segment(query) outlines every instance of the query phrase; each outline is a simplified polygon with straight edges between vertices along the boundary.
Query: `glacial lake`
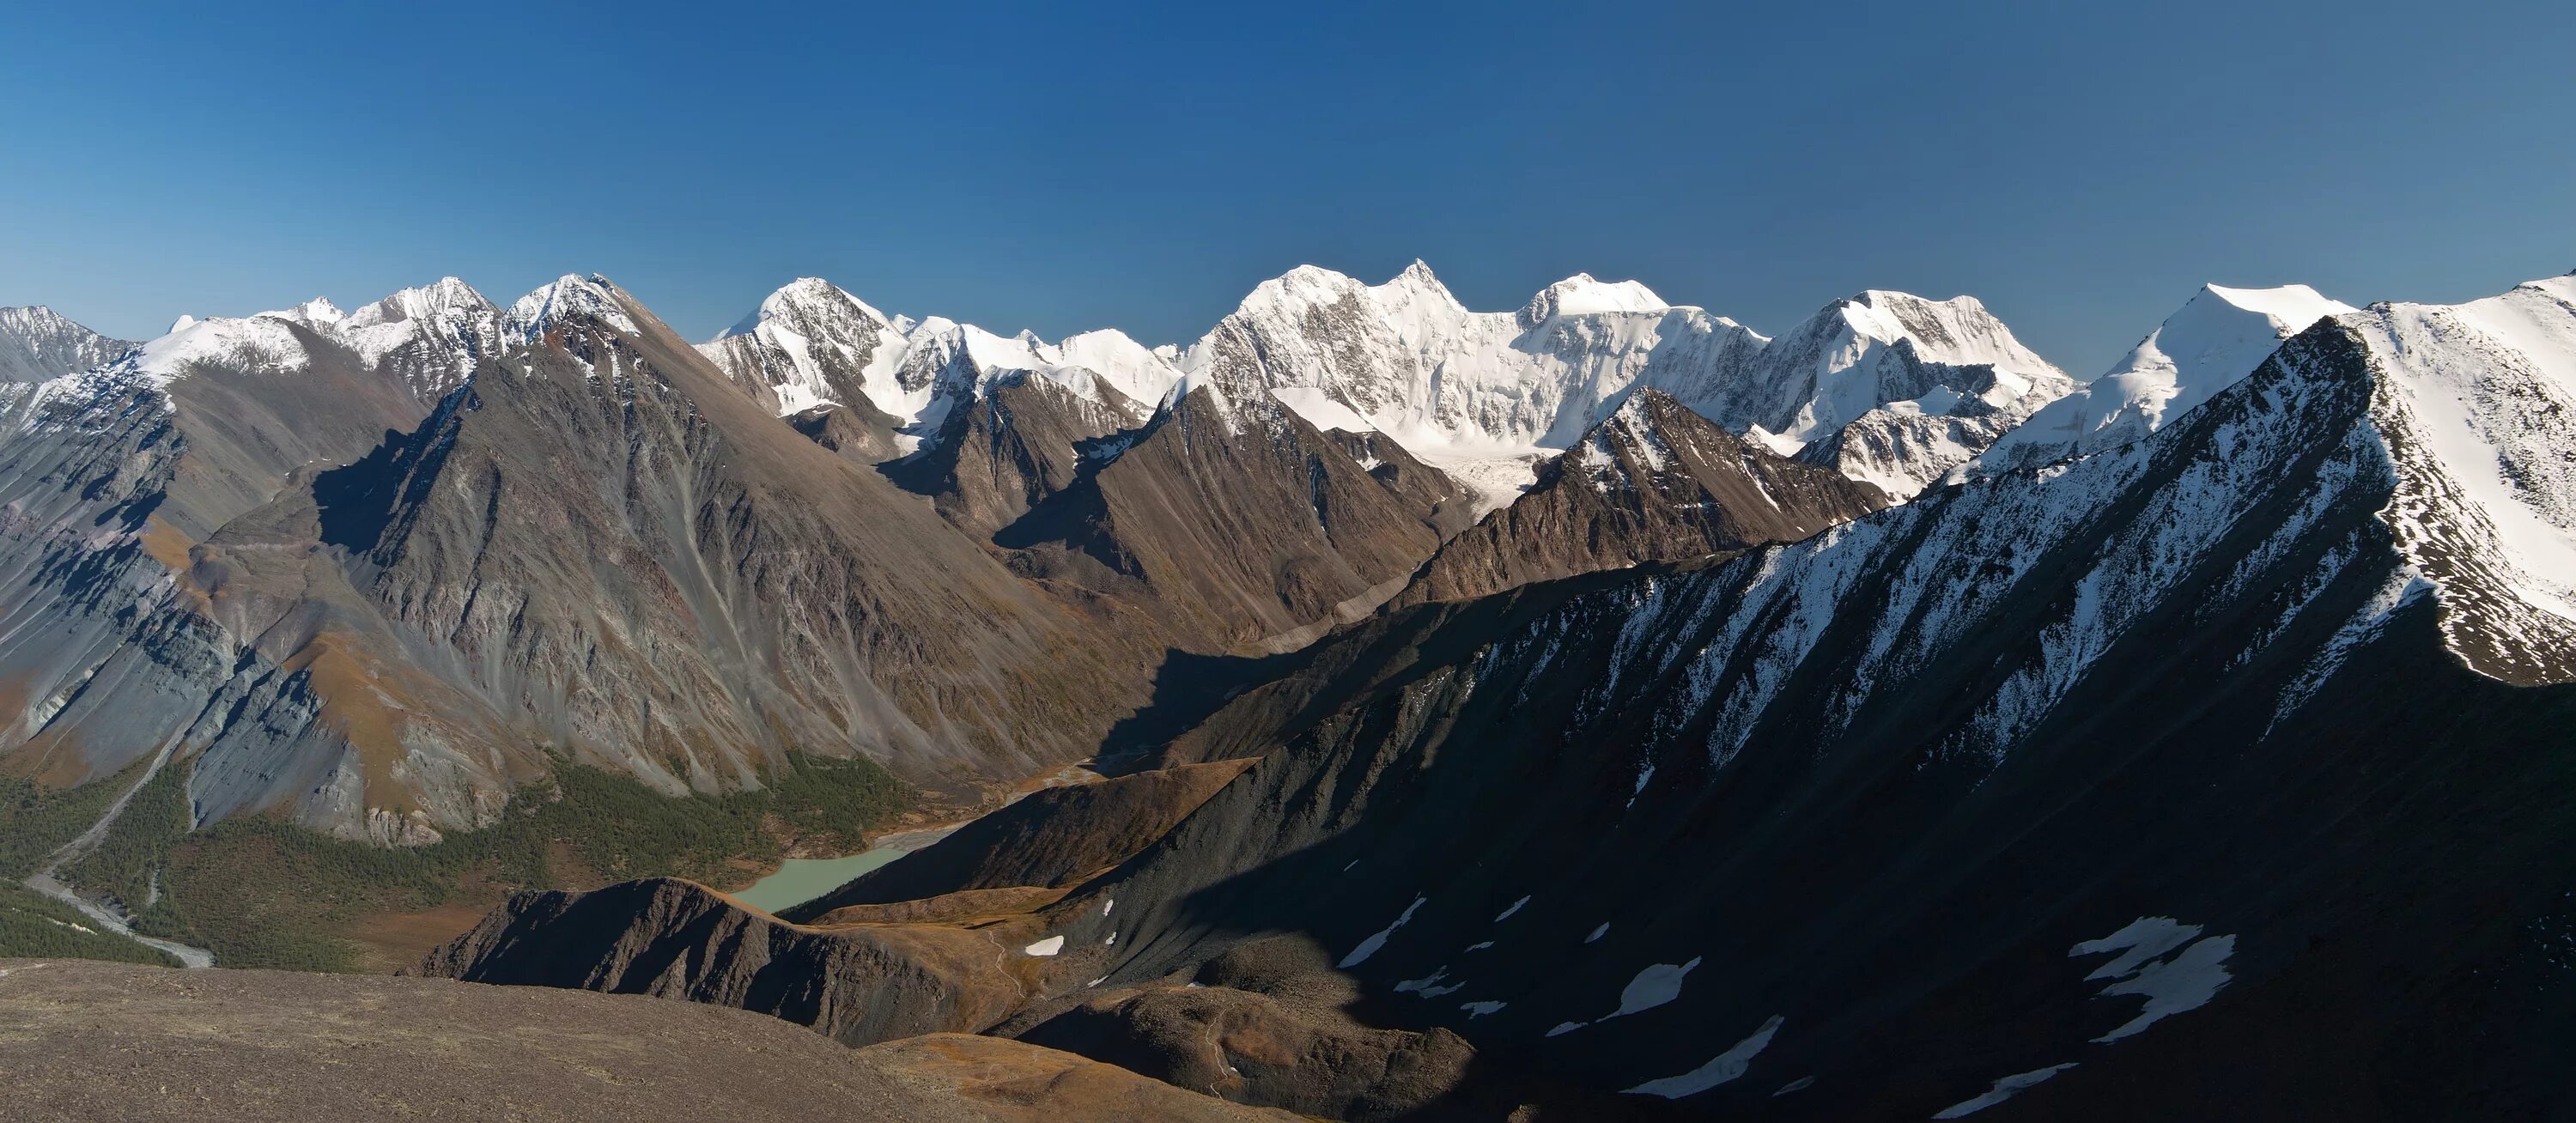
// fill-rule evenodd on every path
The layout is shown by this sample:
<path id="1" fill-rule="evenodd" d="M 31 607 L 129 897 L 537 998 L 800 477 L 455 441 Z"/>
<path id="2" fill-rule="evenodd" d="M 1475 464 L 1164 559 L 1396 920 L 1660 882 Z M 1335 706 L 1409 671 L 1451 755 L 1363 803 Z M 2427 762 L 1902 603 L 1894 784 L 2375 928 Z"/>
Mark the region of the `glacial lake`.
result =
<path id="1" fill-rule="evenodd" d="M 867 850 L 854 854 L 822 859 L 786 859 L 778 871 L 731 895 L 749 905 L 772 913 L 815 899 L 862 875 L 947 836 L 957 828 L 950 826 L 885 835 Z"/>
<path id="2" fill-rule="evenodd" d="M 744 903 L 773 913 L 816 898 L 865 873 L 887 864 L 905 852 L 888 847 L 874 847 L 858 854 L 824 859 L 786 859 L 781 869 L 732 895 Z"/>

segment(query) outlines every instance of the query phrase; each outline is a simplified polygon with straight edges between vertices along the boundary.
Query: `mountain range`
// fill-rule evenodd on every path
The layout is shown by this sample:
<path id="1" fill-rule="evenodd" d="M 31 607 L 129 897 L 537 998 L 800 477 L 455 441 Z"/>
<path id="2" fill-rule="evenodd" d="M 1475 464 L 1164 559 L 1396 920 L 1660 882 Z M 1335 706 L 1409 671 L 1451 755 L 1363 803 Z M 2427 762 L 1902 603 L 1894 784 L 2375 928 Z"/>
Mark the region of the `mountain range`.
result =
<path id="1" fill-rule="evenodd" d="M 1110 330 L 1054 341 L 884 313 L 825 281 L 795 280 L 718 338 L 693 347 L 604 277 L 567 276 L 502 308 L 453 278 L 345 314 L 323 301 L 123 344 L 38 309 L 0 309 L 0 553 L 19 575 L 0 592 L 0 771 L 45 791 L 171 788 L 180 849 L 264 823 L 432 856 L 495 832 L 592 771 L 700 803 L 787 786 L 805 758 L 871 761 L 943 815 L 993 808 L 1021 781 L 1087 760 L 1082 782 L 1028 794 L 931 847 L 776 916 L 686 880 L 527 890 L 452 934 L 413 971 L 463 979 L 663 995 L 783 1016 L 856 1047 L 948 1031 L 1014 1038 L 1250 1105 L 1331 1118 L 2098 1118 L 2539 1116 L 2572 1091 L 2551 1044 L 2576 1039 L 2565 966 L 2576 684 L 2576 276 L 2454 306 L 2339 303 L 2306 288 L 2205 288 L 2089 384 L 2032 354 L 1978 301 L 1864 291 L 1771 338 L 1633 283 L 1569 277 L 1512 312 L 1469 312 L 1420 262 L 1379 286 L 1307 266 L 1262 284 L 1198 341 L 1151 348 Z M 143 891 L 81 884 L 75 860 L 113 851 L 124 795 L 28 880 L 116 920 L 151 911 L 169 858 L 144 855 Z"/>

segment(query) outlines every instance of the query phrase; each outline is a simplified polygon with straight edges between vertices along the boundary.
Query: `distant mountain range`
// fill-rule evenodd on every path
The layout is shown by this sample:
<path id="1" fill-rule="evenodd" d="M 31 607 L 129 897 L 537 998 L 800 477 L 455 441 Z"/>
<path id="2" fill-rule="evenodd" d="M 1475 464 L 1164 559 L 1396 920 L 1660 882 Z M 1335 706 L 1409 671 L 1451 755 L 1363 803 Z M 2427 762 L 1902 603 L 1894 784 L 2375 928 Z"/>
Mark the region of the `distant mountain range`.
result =
<path id="1" fill-rule="evenodd" d="M 0 554 L 19 576 L 0 588 L 0 770 L 52 789 L 181 769 L 188 830 L 252 819 L 390 847 L 467 837 L 576 764 L 678 795 L 760 789 L 798 755 L 868 758 L 952 809 L 1086 758 L 1112 777 L 1042 795 L 783 920 L 680 881 L 519 896 L 428 959 L 430 974 L 677 996 L 782 1015 L 857 1045 L 941 1030 L 1006 1034 L 1254 1105 L 1345 1119 L 1754 1115 L 1773 1119 L 2532 1115 L 2573 1092 L 2550 1044 L 2576 1028 L 2566 963 L 2576 676 L 2576 276 L 2454 306 L 2341 304 L 2306 288 L 2201 290 L 2101 378 L 2078 384 L 1973 301 L 1865 291 L 1772 338 L 1629 283 L 1570 277 L 1513 312 L 1469 312 L 1419 263 L 1380 286 L 1308 266 L 1263 284 L 1197 342 L 1152 348 L 1108 330 L 1055 342 L 882 312 L 822 280 L 789 283 L 718 339 L 692 347 L 607 279 L 570 275 L 502 308 L 452 278 L 345 314 L 322 301 L 122 344 L 37 309 L 0 310 Z"/>

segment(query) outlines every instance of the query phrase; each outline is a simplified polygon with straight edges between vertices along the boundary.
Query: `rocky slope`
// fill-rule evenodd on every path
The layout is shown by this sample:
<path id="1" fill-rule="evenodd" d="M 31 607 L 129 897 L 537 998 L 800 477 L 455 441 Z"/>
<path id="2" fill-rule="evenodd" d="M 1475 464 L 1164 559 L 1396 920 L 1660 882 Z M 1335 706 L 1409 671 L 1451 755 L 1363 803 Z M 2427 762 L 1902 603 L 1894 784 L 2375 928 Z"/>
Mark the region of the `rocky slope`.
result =
<path id="1" fill-rule="evenodd" d="M 2567 645 L 2576 627 L 2541 574 L 2562 482 L 2527 452 L 2560 417 L 2576 314 L 2560 281 L 2454 309 L 2382 307 L 2303 333 L 2260 369 L 2149 440 L 2049 469 L 1943 490 L 1805 541 L 1678 575 L 1581 581 L 1396 615 L 1341 639 L 1300 674 L 1245 697 L 1172 749 L 1174 759 L 1276 748 L 1152 850 L 1057 906 L 1115 898 L 1121 954 L 1105 985 L 1160 977 L 1272 931 L 1311 934 L 1369 987 L 1359 1013 L 1388 1025 L 1449 1026 L 1489 1054 L 1591 1086 L 1773 1118 L 1889 1117 L 1975 1109 L 1994 1117 L 2162 1118 L 2213 1111 L 2375 1118 L 2534 1112 L 2567 1090 L 2541 1046 L 2576 1024 L 2576 1008 L 2527 990 L 2558 973 L 2547 933 L 2562 924 L 2569 767 L 2544 747 L 2576 717 Z M 1080 945 L 1114 924 L 1084 912 L 1060 932 Z M 2232 1060 L 2281 1039 L 2258 1079 Z M 2352 985 L 2393 971 L 2415 981 L 2403 991 Z"/>
<path id="2" fill-rule="evenodd" d="M 1444 477 L 1412 460 L 1365 465 L 1347 445 L 1268 397 L 1234 400 L 1210 386 L 1183 394 L 1122 442 L 1117 454 L 994 535 L 994 543 L 1015 552 L 1013 568 L 1051 581 L 1094 591 L 1152 615 L 1185 650 L 1255 652 L 1293 649 L 1376 608 L 1463 522 L 1464 495 Z"/>
<path id="3" fill-rule="evenodd" d="M 0 307 L 0 382 L 41 382 L 106 364 L 134 348 L 133 343 L 104 336 L 44 306 Z"/>
<path id="4" fill-rule="evenodd" d="M 26 1118 L 156 1121 L 258 1120 L 323 1123 L 387 1114 L 554 1123 L 731 1118 L 883 1123 L 1124 1123 L 1232 1123 L 1295 1117 L 1239 1106 L 1068 1054 L 996 1038 L 931 1035 L 855 1051 L 775 1020 L 708 1006 L 560 991 L 479 986 L 442 981 L 244 971 L 194 973 L 83 962 L 0 960 L 1 1073 L 11 1089 L 11 1111 Z"/>
<path id="5" fill-rule="evenodd" d="M 1675 562 L 1804 538 L 1887 505 L 1883 492 L 1840 473 L 1788 459 L 1755 442 L 1734 436 L 1659 390 L 1636 391 L 1618 410 L 1545 470 L 1531 490 L 1443 546 L 1392 605 L 1477 597 L 1530 583 L 1651 562 Z"/>
<path id="6" fill-rule="evenodd" d="M 2576 722 L 2576 483 L 2559 454 L 2576 411 L 2576 279 L 2557 278 L 2458 307 L 2381 305 L 2315 324 L 2145 437 L 2037 468 L 1993 471 L 1790 543 L 1628 573 L 1600 572 L 1388 612 L 1301 653 L 1142 762 L 1164 768 L 1259 757 L 1145 849 L 1065 889 L 1079 814 L 994 833 L 914 914 L 1000 941 L 1014 991 L 988 1027 L 1257 1102 L 1360 1117 L 1435 1118 L 1464 1102 L 1543 1102 L 1533 1086 L 1620 1097 L 1629 1110 L 1797 1119 L 2535 1116 L 2574 1092 L 2551 1044 L 2576 1029 L 2562 967 L 2576 769 L 2555 750 Z M 514 944 L 500 915 L 448 967 L 562 978 L 564 965 L 688 964 L 686 993 L 723 1002 L 788 949 L 922 928 L 889 903 L 868 923 L 774 935 L 745 914 L 657 898 L 546 925 L 579 945 Z M 1031 870 L 1016 895 L 975 869 Z M 1644 449 L 1611 450 L 1632 481 Z"/>
<path id="7" fill-rule="evenodd" d="M 741 327 L 700 348 L 759 400 L 784 410 L 823 399 L 889 426 L 883 441 L 869 427 L 833 434 L 830 412 L 803 422 L 837 447 L 859 449 L 901 487 L 925 496 L 958 528 L 1010 553 L 1013 568 L 1051 584 L 1109 598 L 1154 619 L 1167 643 L 1199 653 L 1300 643 L 1363 612 L 1465 520 L 1468 509 L 1456 484 L 1401 450 L 1349 448 L 1290 415 L 1262 391 L 1234 399 L 1211 387 L 1190 388 L 1168 352 L 1150 351 L 1115 331 L 1091 332 L 1050 345 L 1025 334 L 1008 338 L 942 319 L 894 321 L 827 283 L 807 279 L 778 290 Z"/>
<path id="8" fill-rule="evenodd" d="M 789 749 L 874 755 L 922 783 L 959 794 L 1086 753 L 1139 696 L 1154 646 L 1115 623 L 1116 606 L 1070 606 L 1033 588 L 867 467 L 831 453 L 759 407 L 625 295 L 602 282 L 569 277 L 498 313 L 460 284 L 410 291 L 346 317 L 320 303 L 244 319 L 194 321 L 103 368 L 14 389 L 0 452 L 12 493 L 11 558 L 29 578 L 10 595 L 16 628 L 0 659 L 19 711 L 5 744 L 11 769 L 65 784 L 107 774 L 166 746 L 192 760 L 190 796 L 199 820 L 270 810 L 344 837 L 415 843 L 490 821 L 512 790 L 564 755 L 621 768 L 673 792 L 744 787 Z M 452 383 L 433 411 L 420 396 Z"/>

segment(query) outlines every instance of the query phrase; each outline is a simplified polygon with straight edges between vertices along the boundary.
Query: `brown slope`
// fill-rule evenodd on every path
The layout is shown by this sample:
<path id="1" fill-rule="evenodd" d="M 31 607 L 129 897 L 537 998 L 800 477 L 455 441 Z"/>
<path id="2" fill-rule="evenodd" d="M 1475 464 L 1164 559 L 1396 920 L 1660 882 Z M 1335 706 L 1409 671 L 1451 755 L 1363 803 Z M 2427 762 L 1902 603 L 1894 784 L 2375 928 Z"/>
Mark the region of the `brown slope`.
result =
<path id="1" fill-rule="evenodd" d="M 852 1123 L 1206 1123 L 1291 1119 L 1284 1114 L 1237 1106 L 1064 1053 L 997 1038 L 932 1035 L 857 1051 L 772 1019 L 701 1005 L 551 990 L 479 986 L 448 981 L 247 971 L 196 972 L 79 962 L 0 960 L 0 1014 L 12 1027 L 0 1044 L 0 1069 L 13 1119 L 322 1123 L 390 1116 L 551 1123 L 734 1119 Z"/>
<path id="2" fill-rule="evenodd" d="M 1888 498 L 1874 486 L 1778 455 L 1728 432 L 1661 391 L 1643 389 L 1550 466 L 1539 484 L 1508 506 L 1447 543 L 1391 606 L 1478 597 L 1529 583 L 1651 562 L 1671 562 L 1799 539 L 1887 506 Z"/>
<path id="3" fill-rule="evenodd" d="M 860 462 L 872 464 L 902 455 L 895 433 L 900 426 L 900 420 L 879 410 L 863 398 L 853 403 L 816 406 L 790 416 L 787 420 L 796 430 L 823 447 Z"/>
<path id="4" fill-rule="evenodd" d="M 1392 592 L 1439 544 L 1458 493 L 1453 484 L 1417 462 L 1394 484 L 1373 474 L 1340 443 L 1267 397 L 1228 401 L 1203 388 L 1174 402 L 1116 458 L 995 535 L 998 544 L 1021 552 L 1015 564 L 1023 571 L 1093 589 L 1138 605 L 1161 620 L 1182 646 L 1201 651 L 1277 651 L 1301 646 L 1332 626 L 1365 614 Z"/>
<path id="5" fill-rule="evenodd" d="M 413 973 L 478 982 L 640 994 L 747 1009 L 802 1024 L 845 1044 L 862 1045 L 924 1033 L 980 1031 L 1007 1017 L 1068 968 L 1071 957 L 1033 956 L 1021 950 L 1042 935 L 1043 920 L 1021 914 L 973 927 L 921 924 L 808 927 L 789 924 L 693 882 L 658 878 L 625 882 L 590 892 L 532 891 L 517 893 L 472 929 L 429 954 Z"/>
<path id="6" fill-rule="evenodd" d="M 784 914 L 790 919 L 809 922 L 848 906 L 923 900 L 958 892 L 1013 887 L 1063 888 L 1142 851 L 1254 762 L 1246 759 L 1151 770 L 1087 783 L 1043 789 L 969 823 L 943 839 Z"/>
<path id="7" fill-rule="evenodd" d="M 1095 376 L 1092 398 L 1047 379 L 1012 373 L 993 382 L 984 393 L 952 410 L 926 452 L 883 466 L 887 476 L 908 489 L 933 497 L 935 507 L 952 522 L 978 537 L 988 537 L 1051 496 L 1071 488 L 1090 462 L 1116 453 L 1120 433 L 1138 428 L 1152 415 L 1152 405 L 1129 400 Z"/>

